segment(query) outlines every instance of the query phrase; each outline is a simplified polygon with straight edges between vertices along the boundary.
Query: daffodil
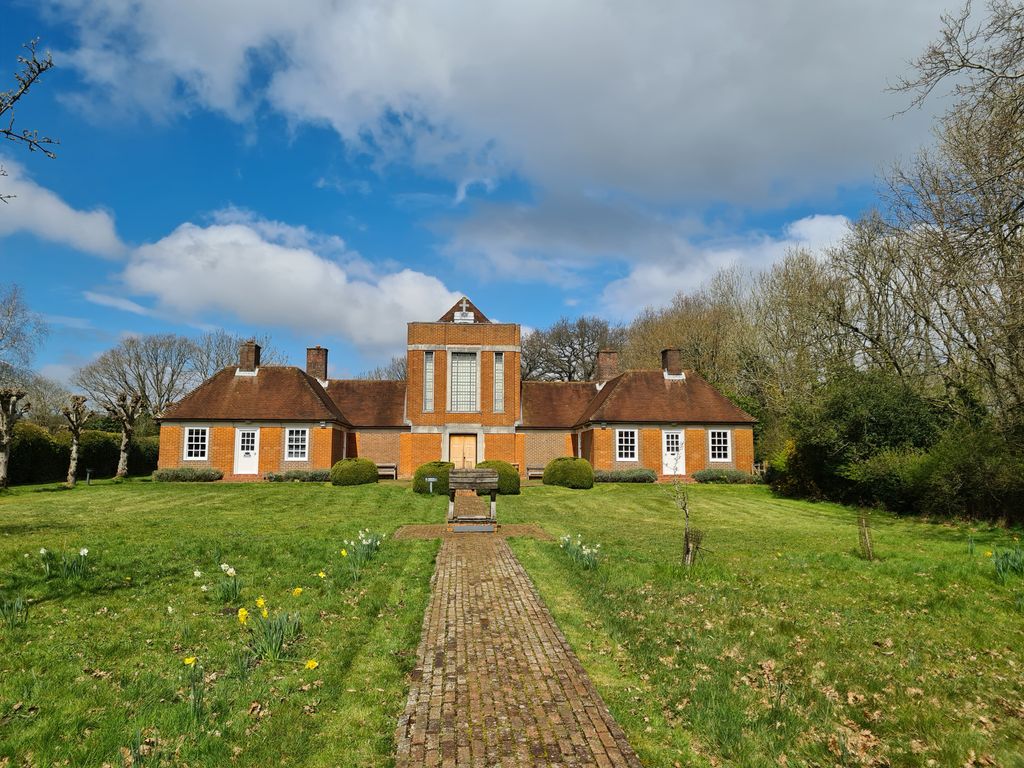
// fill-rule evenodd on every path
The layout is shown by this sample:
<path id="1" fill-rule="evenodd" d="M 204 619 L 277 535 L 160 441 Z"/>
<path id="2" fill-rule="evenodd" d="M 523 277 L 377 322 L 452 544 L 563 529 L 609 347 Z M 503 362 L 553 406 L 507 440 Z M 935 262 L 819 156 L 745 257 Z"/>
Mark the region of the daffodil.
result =
<path id="1" fill-rule="evenodd" d="M 295 587 L 292 591 L 292 595 L 296 597 L 300 596 L 303 592 L 303 588 L 301 587 Z"/>
<path id="2" fill-rule="evenodd" d="M 226 563 L 222 563 L 221 565 L 220 563 L 220 569 L 225 573 L 229 570 L 230 566 Z"/>
<path id="3" fill-rule="evenodd" d="M 318 574 L 319 579 L 325 579 L 327 575 L 324 571 L 321 570 Z"/>
<path id="4" fill-rule="evenodd" d="M 193 573 L 194 578 L 201 578 L 202 574 L 200 570 L 196 569 Z"/>
<path id="5" fill-rule="evenodd" d="M 342 557 L 347 557 L 348 555 L 348 553 L 346 549 L 341 549 L 340 553 Z"/>
<path id="6" fill-rule="evenodd" d="M 249 612 L 245 607 L 239 608 L 237 615 L 239 623 L 243 626 L 247 624 L 248 620 Z"/>
<path id="7" fill-rule="evenodd" d="M 89 552 L 88 548 L 82 547 L 84 548 L 81 548 L 79 553 L 81 557 L 85 557 L 87 556 Z"/>
<path id="8" fill-rule="evenodd" d="M 266 604 L 265 597 L 261 596 L 257 598 L 255 603 L 258 608 L 265 608 Z"/>
<path id="9" fill-rule="evenodd" d="M 991 551 L 986 551 L 985 554 L 986 557 L 991 557 L 993 556 L 993 552 Z"/>
<path id="10" fill-rule="evenodd" d="M 320 664 L 314 659 L 310 659 L 305 663 L 305 668 L 309 670 L 313 670 L 317 668 Z"/>
<path id="11" fill-rule="evenodd" d="M 262 617 L 262 618 L 267 619 L 269 614 L 268 615 L 268 610 L 265 608 L 261 608 L 260 612 Z"/>
<path id="12" fill-rule="evenodd" d="M 196 661 L 196 657 L 192 656 L 184 657 L 183 662 L 185 665 L 191 667 L 195 665 Z"/>
<path id="13" fill-rule="evenodd" d="M 232 578 L 236 576 L 236 572 L 234 568 L 233 567 L 229 567 L 226 572 L 227 575 Z"/>

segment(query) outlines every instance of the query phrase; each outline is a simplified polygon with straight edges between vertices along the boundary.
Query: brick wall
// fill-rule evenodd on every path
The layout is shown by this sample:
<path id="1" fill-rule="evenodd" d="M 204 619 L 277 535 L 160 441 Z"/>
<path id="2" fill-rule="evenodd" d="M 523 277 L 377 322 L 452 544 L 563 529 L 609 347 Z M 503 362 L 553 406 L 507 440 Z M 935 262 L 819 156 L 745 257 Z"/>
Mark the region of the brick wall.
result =
<path id="1" fill-rule="evenodd" d="M 574 455 L 572 446 L 571 433 L 567 431 L 551 430 L 523 431 L 525 442 L 525 466 L 546 466 L 548 462 L 555 458 Z"/>
<path id="2" fill-rule="evenodd" d="M 400 433 L 400 444 L 399 477 L 411 477 L 420 465 L 429 461 L 439 461 L 441 457 L 441 434 L 433 433 Z"/>
<path id="3" fill-rule="evenodd" d="M 754 452 L 753 429 L 749 427 L 733 429 L 733 451 L 734 463 L 736 468 L 749 473 L 753 473 L 754 457 Z"/>
<path id="4" fill-rule="evenodd" d="M 345 430 L 332 426 L 322 428 L 317 424 L 297 425 L 309 428 L 309 459 L 304 461 L 285 461 L 285 428 L 274 425 L 253 425 L 259 432 L 258 476 L 262 477 L 265 473 L 285 471 L 289 469 L 329 469 L 340 455 Z M 186 460 L 182 458 L 185 425 L 168 423 L 161 426 L 158 466 L 164 468 L 187 466 L 217 468 L 227 477 L 233 476 L 236 429 L 233 424 L 201 425 L 209 426 L 208 441 L 208 460 Z"/>
<path id="5" fill-rule="evenodd" d="M 707 436 L 704 428 L 687 428 L 685 432 L 685 468 L 688 475 L 705 468 L 707 464 Z"/>
<path id="6" fill-rule="evenodd" d="M 484 459 L 489 460 L 498 460 L 507 462 L 511 464 L 517 463 L 517 459 L 516 433 L 492 433 L 484 435 Z"/>
<path id="7" fill-rule="evenodd" d="M 399 430 L 360 430 L 355 432 L 354 451 L 350 456 L 366 458 L 380 464 L 401 464 L 401 451 L 400 444 L 403 431 Z"/>

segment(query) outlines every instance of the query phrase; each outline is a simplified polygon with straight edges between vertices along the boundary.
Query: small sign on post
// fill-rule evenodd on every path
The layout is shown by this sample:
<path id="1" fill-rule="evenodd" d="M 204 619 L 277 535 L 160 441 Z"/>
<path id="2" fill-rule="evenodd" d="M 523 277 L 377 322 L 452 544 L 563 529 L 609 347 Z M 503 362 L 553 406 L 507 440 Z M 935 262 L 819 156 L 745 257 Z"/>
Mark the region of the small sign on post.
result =
<path id="1" fill-rule="evenodd" d="M 428 482 L 429 492 L 431 494 L 433 494 L 433 487 L 435 482 L 437 482 L 438 478 L 429 476 L 424 479 Z"/>

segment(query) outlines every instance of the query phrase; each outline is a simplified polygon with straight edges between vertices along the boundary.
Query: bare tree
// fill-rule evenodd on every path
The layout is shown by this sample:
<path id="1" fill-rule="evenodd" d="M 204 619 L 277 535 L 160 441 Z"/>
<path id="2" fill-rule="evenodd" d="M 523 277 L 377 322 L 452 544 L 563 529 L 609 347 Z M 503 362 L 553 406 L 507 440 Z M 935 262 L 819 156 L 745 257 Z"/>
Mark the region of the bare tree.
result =
<path id="1" fill-rule="evenodd" d="M 0 367 L 7 369 L 6 377 L 10 377 L 15 370 L 27 366 L 35 349 L 47 333 L 47 327 L 39 316 L 30 311 L 23 298 L 19 287 L 15 284 L 0 287 Z M 0 370 L 0 376 L 5 375 Z"/>
<path id="2" fill-rule="evenodd" d="M 62 414 L 67 422 L 67 426 L 71 436 L 71 442 L 69 468 L 66 482 L 69 487 L 75 487 L 76 481 L 81 434 L 89 414 L 85 406 L 86 400 L 85 396 L 75 395 L 70 398 L 69 404 L 62 409 Z"/>
<path id="3" fill-rule="evenodd" d="M 162 334 L 126 338 L 77 373 L 73 381 L 106 410 L 111 410 L 120 394 L 137 393 L 142 397 L 144 409 L 153 415 L 159 415 L 168 406 L 187 392 L 197 383 L 191 373 L 193 345 L 188 338 L 171 334 Z"/>
<path id="4" fill-rule="evenodd" d="M 6 488 L 8 484 L 8 466 L 15 424 L 29 409 L 28 405 L 21 402 L 26 394 L 25 390 L 14 387 L 0 388 L 0 488 Z"/>
<path id="5" fill-rule="evenodd" d="M 245 340 L 222 329 L 218 329 L 204 334 L 193 340 L 192 359 L 190 369 L 195 378 L 194 385 L 209 378 L 223 368 L 238 363 L 238 353 L 240 344 Z M 261 365 L 278 365 L 287 363 L 287 356 L 274 346 L 269 336 L 264 335 L 256 337 L 256 341 L 261 347 Z"/>
<path id="6" fill-rule="evenodd" d="M 575 319 L 561 318 L 548 329 L 535 331 L 523 340 L 521 362 L 523 379 L 563 381 L 590 381 L 595 376 L 598 352 L 604 348 L 617 348 L 623 345 L 626 335 L 622 328 L 610 325 L 608 321 L 595 316 L 585 316 Z"/>
<path id="7" fill-rule="evenodd" d="M 54 433 L 61 428 L 64 423 L 62 410 L 71 394 L 65 386 L 59 382 L 38 374 L 30 374 L 25 377 L 24 386 L 27 392 L 26 401 L 31 405 L 30 420 Z"/>
<path id="8" fill-rule="evenodd" d="M 131 441 L 137 420 L 143 411 L 144 403 L 143 397 L 137 393 L 121 392 L 111 404 L 106 406 L 107 412 L 118 422 L 121 432 L 120 453 L 117 471 L 115 477 L 120 478 L 128 477 L 128 458 Z"/>
<path id="9" fill-rule="evenodd" d="M 403 381 L 407 379 L 407 357 L 403 355 L 392 357 L 389 362 L 363 373 L 358 376 L 359 379 L 377 380 Z"/>
<path id="10" fill-rule="evenodd" d="M 16 130 L 14 126 L 14 110 L 19 101 L 23 99 L 44 73 L 54 66 L 51 55 L 47 52 L 43 58 L 39 58 L 37 51 L 38 40 L 33 40 L 23 46 L 28 54 L 18 56 L 20 70 L 15 74 L 16 88 L 0 92 L 0 127 L 0 137 L 22 144 L 30 151 L 39 151 L 51 159 L 57 156 L 50 148 L 59 142 L 32 129 Z M 7 202 L 15 196 L 0 192 L 0 202 Z M 0 177 L 7 174 L 0 165 Z"/>

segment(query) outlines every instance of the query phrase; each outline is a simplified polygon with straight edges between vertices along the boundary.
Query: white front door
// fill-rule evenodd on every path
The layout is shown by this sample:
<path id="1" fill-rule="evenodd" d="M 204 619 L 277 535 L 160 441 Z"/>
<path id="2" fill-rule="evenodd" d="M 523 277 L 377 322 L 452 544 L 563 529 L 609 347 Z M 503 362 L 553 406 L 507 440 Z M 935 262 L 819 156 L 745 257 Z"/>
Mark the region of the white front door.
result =
<path id="1" fill-rule="evenodd" d="M 663 430 L 663 462 L 662 475 L 685 475 L 685 460 L 683 430 Z"/>
<path id="2" fill-rule="evenodd" d="M 234 475 L 253 475 L 258 474 L 259 440 L 259 430 L 255 428 L 237 428 L 236 433 L 234 467 Z"/>

